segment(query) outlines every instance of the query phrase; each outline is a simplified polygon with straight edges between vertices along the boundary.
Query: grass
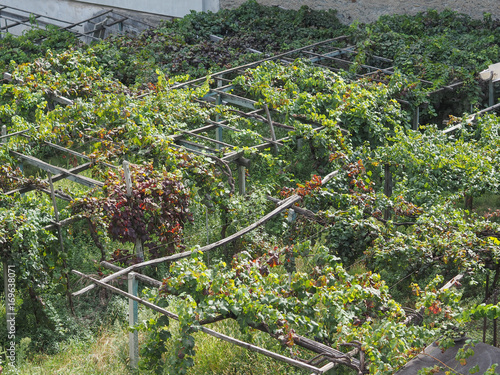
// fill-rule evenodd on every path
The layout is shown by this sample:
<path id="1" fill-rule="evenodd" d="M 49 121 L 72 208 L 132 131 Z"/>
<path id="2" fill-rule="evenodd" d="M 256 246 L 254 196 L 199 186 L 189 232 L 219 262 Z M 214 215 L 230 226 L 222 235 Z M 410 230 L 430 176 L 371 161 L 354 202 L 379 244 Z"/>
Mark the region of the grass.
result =
<path id="1" fill-rule="evenodd" d="M 64 346 L 60 352 L 54 355 L 50 356 L 43 354 L 37 354 L 22 363 L 16 370 L 7 371 L 6 374 L 16 373 L 28 375 L 48 374 L 67 375 L 77 374 L 84 375 L 107 374 L 111 375 L 126 374 L 130 372 L 127 366 L 128 358 L 128 334 L 125 329 L 103 329 L 98 336 L 91 342 L 79 341 L 73 341 Z"/>
<path id="2" fill-rule="evenodd" d="M 281 362 L 250 351 L 202 333 L 195 334 L 196 346 L 196 354 L 194 367 L 189 370 L 188 375 L 201 375 L 216 374 L 225 375 L 238 374 L 242 375 L 261 374 L 306 374 L 306 372 Z M 291 353 L 282 353 L 283 350 L 278 342 L 262 332 L 252 330 L 246 334 L 242 334 L 239 330 L 235 321 L 228 320 L 212 325 L 210 328 L 238 339 L 269 350 L 289 356 Z"/>
<path id="3" fill-rule="evenodd" d="M 486 193 L 480 197 L 474 198 L 473 203 L 473 211 L 477 213 L 478 215 L 482 215 L 488 212 L 488 210 L 494 211 L 500 208 L 500 195 L 490 193 Z"/>
<path id="4" fill-rule="evenodd" d="M 27 353 L 26 358 L 18 358 L 18 365 L 16 369 L 5 368 L 2 374 L 45 375 L 71 375 L 75 374 L 84 375 L 114 375 L 135 374 L 128 365 L 128 331 L 123 322 L 118 322 L 101 329 L 96 336 L 87 340 L 74 340 L 62 345 L 60 351 L 53 355 Z M 187 375 L 235 375 L 268 374 L 307 375 L 310 374 L 286 364 L 236 346 L 211 336 L 201 333 L 195 333 L 196 347 L 196 354 L 193 367 L 188 370 Z M 212 324 L 210 328 L 238 339 L 289 356 L 277 341 L 258 331 L 250 331 L 246 333 L 241 333 L 236 322 L 229 320 Z M 178 324 L 173 320 L 169 326 L 173 335 L 166 349 L 165 355 L 169 356 L 169 350 L 178 335 Z M 149 319 L 153 317 L 153 311 L 145 309 L 140 309 L 139 317 L 140 321 Z M 144 345 L 146 340 L 146 334 L 139 332 L 140 347 Z M 168 368 L 164 374 L 176 374 Z M 140 370 L 140 374 L 149 374 L 149 372 Z M 18 348 L 18 357 L 26 357 L 20 354 Z M 308 357 L 304 352 L 303 356 Z"/>

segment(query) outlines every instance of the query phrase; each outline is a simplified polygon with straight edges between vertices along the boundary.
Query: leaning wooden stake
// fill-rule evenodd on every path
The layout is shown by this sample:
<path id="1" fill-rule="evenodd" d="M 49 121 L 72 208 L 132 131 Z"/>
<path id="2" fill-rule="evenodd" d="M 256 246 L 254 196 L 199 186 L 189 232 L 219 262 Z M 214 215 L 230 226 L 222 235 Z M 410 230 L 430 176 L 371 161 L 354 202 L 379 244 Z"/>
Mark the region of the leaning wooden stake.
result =
<path id="1" fill-rule="evenodd" d="M 274 144 L 274 152 L 277 153 L 278 153 L 278 146 L 276 142 L 276 137 L 272 119 L 270 113 L 269 109 L 267 104 L 262 105 L 264 106 L 265 111 L 268 123 L 270 127 L 270 129 L 271 139 Z"/>
<path id="2" fill-rule="evenodd" d="M 390 165 L 385 163 L 384 168 L 385 175 L 384 188 L 384 193 L 388 198 L 392 196 L 392 187 L 393 189 L 392 182 L 392 174 L 390 170 Z M 389 220 L 391 216 L 391 212 L 390 208 L 386 208 L 384 211 L 384 220 Z"/>

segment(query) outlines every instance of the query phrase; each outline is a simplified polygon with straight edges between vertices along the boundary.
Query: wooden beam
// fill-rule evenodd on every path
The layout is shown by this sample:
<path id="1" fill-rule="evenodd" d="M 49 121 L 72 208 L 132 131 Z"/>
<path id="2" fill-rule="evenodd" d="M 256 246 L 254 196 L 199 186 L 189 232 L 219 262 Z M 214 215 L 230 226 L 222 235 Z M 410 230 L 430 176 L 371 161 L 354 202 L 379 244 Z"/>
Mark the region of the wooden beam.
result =
<path id="1" fill-rule="evenodd" d="M 307 209 L 302 208 L 297 206 L 292 206 L 291 209 L 295 211 L 295 212 L 304 216 L 309 219 L 314 221 L 322 225 L 326 224 L 324 220 L 316 215 L 315 213 Z M 272 202 L 278 205 L 282 202 L 281 200 L 267 195 L 267 199 Z"/>
<path id="2" fill-rule="evenodd" d="M 154 287 L 159 288 L 162 286 L 162 282 L 158 280 L 152 278 L 148 276 L 142 274 L 136 273 L 135 278 L 149 285 Z M 101 261 L 100 264 L 101 265 L 106 268 L 110 269 L 114 271 L 121 271 L 123 268 L 106 261 Z"/>
<path id="3" fill-rule="evenodd" d="M 96 187 L 103 187 L 104 183 L 101 182 L 88 177 L 82 176 L 72 173 L 68 170 L 64 168 L 58 167 L 42 161 L 34 157 L 25 155 L 14 151 L 10 151 L 11 154 L 16 157 L 23 160 L 28 163 L 41 169 L 55 174 L 64 174 L 66 178 L 70 180 L 91 188 Z"/>
<path id="4" fill-rule="evenodd" d="M 11 195 L 17 193 L 23 194 L 36 189 L 38 188 L 31 185 L 26 187 L 18 189 L 13 190 L 5 193 L 7 195 Z M 86 163 L 79 166 L 73 168 L 69 170 L 72 173 L 78 173 L 83 171 L 91 167 L 93 163 Z M 67 176 L 63 173 L 59 174 L 52 177 L 52 181 L 55 182 L 63 179 Z M 45 190 L 43 189 L 39 189 L 43 191 Z"/>
<path id="5" fill-rule="evenodd" d="M 8 33 L 8 28 L 11 28 L 22 24 L 23 25 L 27 25 L 31 27 L 31 25 L 26 23 L 29 21 L 29 18 L 23 18 L 22 20 L 18 20 L 18 19 L 12 17 L 8 17 L 4 15 L 1 15 L 0 18 L 3 18 L 7 20 L 14 21 L 14 23 L 1 27 L 0 26 L 0 31 L 6 30 Z M 34 17 L 35 19 L 40 18 L 40 15 L 37 15 Z"/>
<path id="6" fill-rule="evenodd" d="M 45 230 L 50 230 L 67 225 L 68 225 L 76 221 L 83 219 L 84 217 L 80 215 L 75 215 L 77 216 L 73 216 L 60 221 L 57 223 L 50 224 L 45 226 L 44 229 Z"/>
<path id="7" fill-rule="evenodd" d="M 473 123 L 478 120 L 477 119 L 479 115 L 480 116 L 488 112 L 500 109 L 500 103 L 499 103 L 492 106 L 486 108 L 467 117 L 466 122 L 469 123 Z M 446 129 L 442 131 L 444 132 L 442 133 L 446 134 L 455 130 L 462 128 L 462 124 L 461 123 Z"/>
<path id="8" fill-rule="evenodd" d="M 265 114 L 266 112 L 267 121 L 269 125 L 270 129 L 270 133 L 272 142 L 274 142 L 274 147 L 275 153 L 278 153 L 278 146 L 276 142 L 276 137 L 274 129 L 273 123 L 268 106 L 267 104 L 264 104 Z"/>
<path id="9" fill-rule="evenodd" d="M 27 130 L 24 130 L 6 134 L 1 136 L 0 137 L 1 140 L 9 138 L 16 135 L 20 135 L 25 133 L 29 131 L 29 129 L 25 129 Z M 2 125 L 5 126 L 7 125 Z"/>
<path id="10" fill-rule="evenodd" d="M 266 142 L 255 146 L 250 147 L 250 149 L 253 149 L 258 151 L 266 149 L 271 147 L 275 144 L 282 144 L 280 143 L 291 138 L 289 137 L 278 139 L 276 143 L 271 141 Z M 245 155 L 245 151 L 235 151 L 225 155 L 222 159 L 223 160 L 229 162 L 236 160 Z"/>
<path id="11" fill-rule="evenodd" d="M 180 138 L 184 137 L 185 134 L 195 135 L 196 134 L 209 131 L 217 128 L 218 125 L 212 124 L 203 127 L 188 131 L 180 130 L 178 131 L 182 132 L 168 137 L 170 138 L 174 140 L 174 141 Z"/>

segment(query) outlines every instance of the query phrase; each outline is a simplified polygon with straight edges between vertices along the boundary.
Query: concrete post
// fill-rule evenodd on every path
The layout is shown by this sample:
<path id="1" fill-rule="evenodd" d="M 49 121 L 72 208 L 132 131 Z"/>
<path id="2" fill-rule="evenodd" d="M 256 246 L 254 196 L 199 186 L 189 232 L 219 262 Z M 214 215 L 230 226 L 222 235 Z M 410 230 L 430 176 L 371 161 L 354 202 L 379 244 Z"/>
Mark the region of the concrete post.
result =
<path id="1" fill-rule="evenodd" d="M 413 120 L 413 130 L 418 130 L 419 126 L 420 118 L 420 108 L 421 107 L 417 106 L 414 113 Z"/>
<path id="2" fill-rule="evenodd" d="M 246 170 L 245 166 L 241 165 L 238 165 L 238 182 L 239 192 L 241 195 L 245 195 L 246 193 Z"/>
<path id="3" fill-rule="evenodd" d="M 129 346 L 130 366 L 134 369 L 138 368 L 139 353 L 138 342 L 138 334 L 137 330 L 132 331 L 134 332 L 129 332 Z M 136 300 L 129 299 L 129 326 L 131 327 L 135 326 L 138 322 L 138 304 Z M 134 275 L 137 275 L 133 272 L 128 273 L 128 293 L 138 297 L 138 282 Z"/>
<path id="4" fill-rule="evenodd" d="M 490 107 L 494 105 L 495 104 L 494 91 L 494 84 L 493 79 L 490 79 L 489 82 L 489 105 Z"/>

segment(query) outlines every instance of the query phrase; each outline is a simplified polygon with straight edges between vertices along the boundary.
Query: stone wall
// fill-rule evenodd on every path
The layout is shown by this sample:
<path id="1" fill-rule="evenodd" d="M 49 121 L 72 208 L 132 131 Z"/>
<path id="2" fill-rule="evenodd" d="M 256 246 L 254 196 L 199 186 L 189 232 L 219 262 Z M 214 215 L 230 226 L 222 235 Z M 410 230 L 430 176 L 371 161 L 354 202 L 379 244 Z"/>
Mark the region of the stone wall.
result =
<path id="1" fill-rule="evenodd" d="M 373 22 L 378 19 L 381 15 L 388 14 L 413 14 L 430 9 L 435 9 L 439 11 L 448 9 L 467 14 L 474 18 L 482 18 L 485 12 L 491 13 L 493 18 L 500 19 L 500 0 L 413 0 L 409 1 L 393 0 L 305 0 L 301 1 L 297 0 L 258 0 L 259 4 L 281 6 L 288 9 L 299 9 L 302 5 L 306 5 L 313 9 L 319 10 L 336 9 L 340 20 L 344 23 L 349 24 L 356 20 L 365 23 Z M 247 0 L 220 0 L 220 8 L 231 8 L 238 7 Z"/>

